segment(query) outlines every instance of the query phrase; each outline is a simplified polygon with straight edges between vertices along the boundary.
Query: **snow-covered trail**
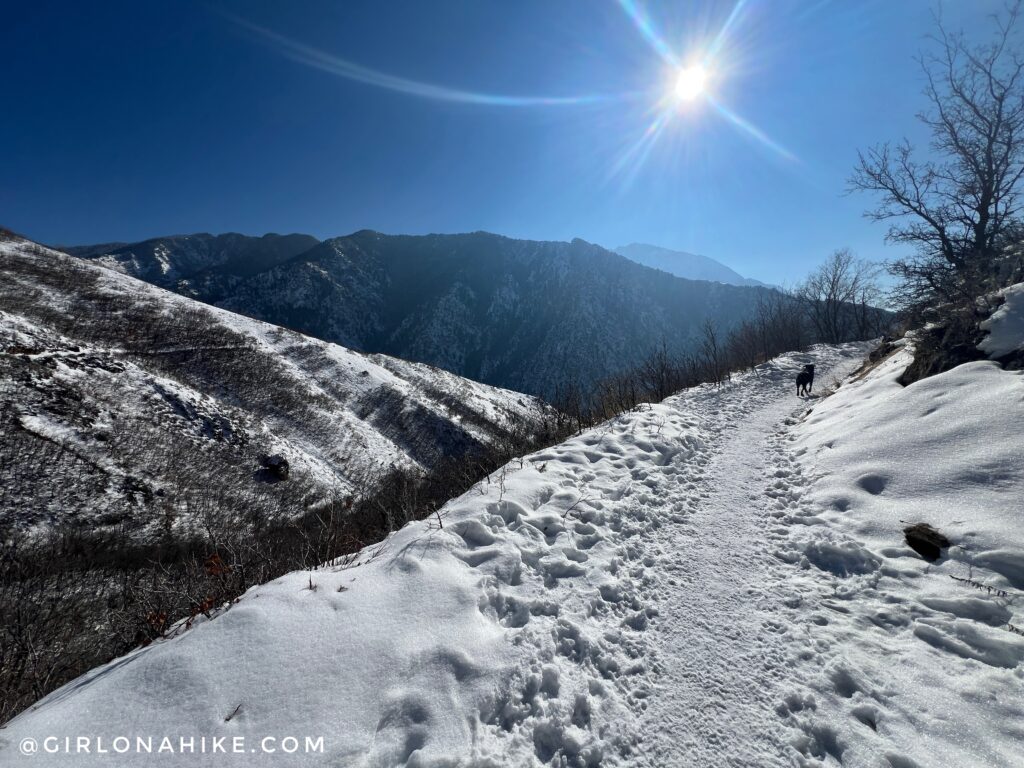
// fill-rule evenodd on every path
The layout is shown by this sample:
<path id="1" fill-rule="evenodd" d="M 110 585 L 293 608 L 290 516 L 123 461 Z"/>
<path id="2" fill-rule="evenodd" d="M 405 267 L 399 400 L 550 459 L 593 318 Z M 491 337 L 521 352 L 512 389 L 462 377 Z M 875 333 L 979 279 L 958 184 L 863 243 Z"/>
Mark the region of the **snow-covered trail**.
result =
<path id="1" fill-rule="evenodd" d="M 650 597 L 659 617 L 652 625 L 654 651 L 653 689 L 639 729 L 647 737 L 639 750 L 649 766 L 787 764 L 784 741 L 791 736 L 775 710 L 786 694 L 792 662 L 791 633 L 799 629 L 780 620 L 792 598 L 782 586 L 790 567 L 777 559 L 772 541 L 783 534 L 773 513 L 778 508 L 777 496 L 794 497 L 799 477 L 785 449 L 781 434 L 810 403 L 795 398 L 789 378 L 764 372 L 761 381 L 744 380 L 745 387 L 727 394 L 708 393 L 697 416 L 707 436 L 708 451 L 688 467 L 685 476 L 666 478 L 665 495 L 687 498 L 691 511 L 684 523 L 659 528 L 648 545 L 658 558 L 661 581 Z M 818 390 L 858 365 L 856 358 L 819 370 Z"/>
<path id="2" fill-rule="evenodd" d="M 772 711 L 780 695 L 770 683 L 779 675 L 786 659 L 777 631 L 779 565 L 766 545 L 765 474 L 780 458 L 768 446 L 793 404 L 790 398 L 780 397 L 729 426 L 720 427 L 712 443 L 717 449 L 700 478 L 703 487 L 687 525 L 660 528 L 654 544 L 661 552 L 665 581 L 654 598 L 660 617 L 653 627 L 659 664 L 656 686 L 641 731 L 650 737 L 642 752 L 652 766 L 665 766 L 685 761 L 703 765 L 762 765 L 766 754 L 780 754 L 778 717 Z M 725 415 L 730 420 L 738 416 L 731 407 Z"/>
<path id="3" fill-rule="evenodd" d="M 100 667 L 52 694 L 0 729 L 0 764 L 26 739 L 55 746 L 32 764 L 76 767 L 144 764 L 136 752 L 100 755 L 95 739 L 170 739 L 160 765 L 333 766 L 360 768 L 688 768 L 692 766 L 775 766 L 869 768 L 1024 766 L 1024 562 L 1023 373 L 979 361 L 904 387 L 896 379 L 912 358 L 901 346 L 825 399 L 820 394 L 859 365 L 870 345 L 851 344 L 787 354 L 720 386 L 696 386 L 506 465 L 424 521 L 409 524 L 352 562 L 292 573 L 252 589 L 221 615 Z M 948 534 L 952 544 L 942 559 L 929 563 L 906 545 L 904 521 L 929 522 Z M 176 746 L 178 738 L 241 740 L 244 750 L 230 754 L 197 754 Z M 261 747 L 267 737 L 320 740 L 316 753 L 272 754 Z M 819 367 L 814 399 L 796 398 L 793 377 L 807 361 Z M 92 752 L 59 746 L 88 733 Z"/>

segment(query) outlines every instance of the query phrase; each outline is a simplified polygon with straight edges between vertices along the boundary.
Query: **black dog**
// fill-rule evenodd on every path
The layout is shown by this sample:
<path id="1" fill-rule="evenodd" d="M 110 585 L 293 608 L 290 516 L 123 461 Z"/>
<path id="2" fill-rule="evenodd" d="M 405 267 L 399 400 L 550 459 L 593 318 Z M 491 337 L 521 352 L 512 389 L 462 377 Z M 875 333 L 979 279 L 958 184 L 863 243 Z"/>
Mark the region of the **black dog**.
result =
<path id="1" fill-rule="evenodd" d="M 815 368 L 814 364 L 806 364 L 797 376 L 796 380 L 798 396 L 803 395 L 810 395 L 811 389 L 813 385 Z"/>

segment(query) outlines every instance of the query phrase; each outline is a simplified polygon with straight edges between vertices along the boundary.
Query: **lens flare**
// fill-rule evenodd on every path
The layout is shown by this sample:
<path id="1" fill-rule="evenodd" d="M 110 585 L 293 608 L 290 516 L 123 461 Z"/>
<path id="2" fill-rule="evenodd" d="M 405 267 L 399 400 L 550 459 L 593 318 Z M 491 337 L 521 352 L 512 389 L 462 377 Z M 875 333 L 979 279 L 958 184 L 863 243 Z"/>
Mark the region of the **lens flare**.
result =
<path id="1" fill-rule="evenodd" d="M 261 42 L 279 51 L 283 56 L 303 65 L 329 73 L 338 77 L 376 87 L 426 99 L 467 104 L 503 107 L 561 107 L 605 103 L 633 98 L 633 94 L 590 94 L 562 96 L 505 95 L 471 91 L 406 78 L 375 70 L 296 41 L 221 10 L 222 15 Z"/>
<path id="2" fill-rule="evenodd" d="M 760 129 L 731 110 L 723 104 L 711 99 L 711 103 L 717 111 L 733 125 L 738 128 L 749 137 L 754 139 L 781 158 L 788 161 L 797 162 L 798 158 L 782 145 L 772 139 Z"/>
<path id="3" fill-rule="evenodd" d="M 656 26 L 644 8 L 635 0 L 618 0 L 620 6 L 633 23 L 638 31 L 645 39 L 654 51 L 669 65 L 678 67 L 679 63 L 672 49 L 659 33 Z"/>

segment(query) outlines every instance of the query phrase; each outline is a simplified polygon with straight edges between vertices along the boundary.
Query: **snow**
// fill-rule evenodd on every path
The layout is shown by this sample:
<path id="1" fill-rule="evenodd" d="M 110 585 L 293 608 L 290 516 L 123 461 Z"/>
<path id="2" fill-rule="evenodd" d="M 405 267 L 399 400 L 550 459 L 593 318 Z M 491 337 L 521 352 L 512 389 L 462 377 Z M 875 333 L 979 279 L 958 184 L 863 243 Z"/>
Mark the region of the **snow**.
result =
<path id="1" fill-rule="evenodd" d="M 309 383 L 316 392 L 325 394 L 325 381 L 333 384 L 336 390 L 344 388 L 351 398 L 385 387 L 395 390 L 421 407 L 443 418 L 451 418 L 453 413 L 423 393 L 423 385 L 427 384 L 440 391 L 455 395 L 466 405 L 484 413 L 488 421 L 507 426 L 518 420 L 531 418 L 541 410 L 537 398 L 470 380 L 432 366 L 383 355 L 369 355 L 316 339 L 220 308 L 203 304 L 202 309 L 222 324 L 249 337 L 255 338 L 264 349 L 273 352 L 280 362 Z M 194 300 L 152 286 L 117 272 L 105 272 L 100 282 L 109 290 L 132 294 L 146 293 L 158 296 L 168 312 L 197 307 Z M 302 367 L 294 358 L 310 355 L 310 348 L 331 358 L 339 367 L 327 373 Z M 404 463 L 405 457 L 397 455 L 394 445 L 372 452 L 394 463 Z M 474 425 L 465 425 L 468 433 L 486 442 L 487 432 Z M 340 377 L 344 387 L 339 386 L 339 374 L 344 368 L 349 370 Z"/>
<path id="2" fill-rule="evenodd" d="M 903 388 L 895 380 L 911 358 L 905 347 L 821 397 L 856 368 L 867 347 L 847 345 L 785 356 L 718 387 L 702 386 L 618 417 L 561 444 L 514 461 L 444 507 L 434 519 L 410 524 L 352 564 L 331 564 L 256 587 L 220 616 L 110 663 L 55 692 L 0 731 L 0 753 L 28 737 L 78 735 L 227 736 L 324 736 L 323 755 L 245 754 L 245 765 L 442 766 L 668 766 L 677 765 L 1020 766 L 1024 639 L 1008 627 L 1020 626 L 1024 565 L 1021 375 L 988 362 L 972 363 Z M 954 542 L 947 557 L 929 565 L 903 543 L 903 521 L 932 523 Z M 811 360 L 819 367 L 814 398 L 795 396 L 794 373 Z M 85 766 L 118 763 L 111 755 L 48 755 L 40 764 Z M 171 753 L 160 764 L 188 766 L 230 761 Z"/>
<path id="3" fill-rule="evenodd" d="M 993 359 L 1006 356 L 1024 348 L 1024 282 L 1003 289 L 1000 293 L 1004 301 L 989 318 L 980 324 L 982 330 L 988 331 L 988 335 L 978 344 L 978 348 L 987 353 Z"/>
<path id="4" fill-rule="evenodd" d="M 843 765 L 873 765 L 882 754 L 894 765 L 1012 766 L 1024 764 L 1024 665 L 1024 603 L 1024 463 L 1024 373 L 1004 370 L 995 362 L 973 362 L 903 387 L 896 380 L 912 357 L 902 348 L 861 379 L 857 377 L 819 405 L 796 432 L 794 449 L 813 482 L 793 514 L 805 532 L 792 534 L 784 552 L 798 563 L 814 586 L 825 622 L 816 632 L 812 649 L 823 671 L 808 680 L 817 710 L 792 715 L 810 728 L 824 729 L 843 750 Z M 952 541 L 947 558 L 927 564 L 904 543 L 902 528 L 918 521 L 931 524 Z M 843 576 L 839 554 L 818 559 L 812 555 L 828 543 L 852 555 L 861 565 Z"/>
<path id="5" fill-rule="evenodd" d="M 165 276 L 169 274 L 171 270 L 171 266 L 169 258 L 169 251 L 166 246 L 160 245 L 155 248 L 153 254 L 158 263 L 161 273 Z"/>

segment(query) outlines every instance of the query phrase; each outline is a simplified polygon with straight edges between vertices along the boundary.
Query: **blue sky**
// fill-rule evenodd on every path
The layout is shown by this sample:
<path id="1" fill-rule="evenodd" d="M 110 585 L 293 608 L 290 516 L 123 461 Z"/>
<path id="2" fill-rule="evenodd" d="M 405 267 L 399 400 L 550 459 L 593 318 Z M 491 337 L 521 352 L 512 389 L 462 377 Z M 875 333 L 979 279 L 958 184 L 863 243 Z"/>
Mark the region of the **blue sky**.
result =
<path id="1" fill-rule="evenodd" d="M 843 195 L 858 149 L 891 138 L 925 139 L 913 116 L 922 106 L 921 77 L 912 56 L 925 44 L 936 2 L 920 0 L 748 0 L 741 2 L 617 2 L 613 0 L 478 0 L 415 2 L 54 3 L 6 3 L 0 38 L 4 63 L 0 70 L 0 223 L 46 243 L 77 244 L 201 231 L 304 232 L 327 238 L 367 227 L 392 234 L 488 230 L 530 239 L 584 239 L 611 247 L 638 240 L 705 254 L 766 283 L 793 282 L 836 247 L 848 246 L 867 259 L 895 255 L 883 242 L 885 228 L 860 217 L 871 200 Z M 714 102 L 749 126 L 744 130 L 704 98 L 665 105 L 674 72 L 666 58 L 686 63 L 710 50 L 708 87 Z M 983 30 L 997 0 L 947 0 L 940 5 L 948 27 Z M 651 34 L 644 36 L 636 19 L 646 8 Z"/>

